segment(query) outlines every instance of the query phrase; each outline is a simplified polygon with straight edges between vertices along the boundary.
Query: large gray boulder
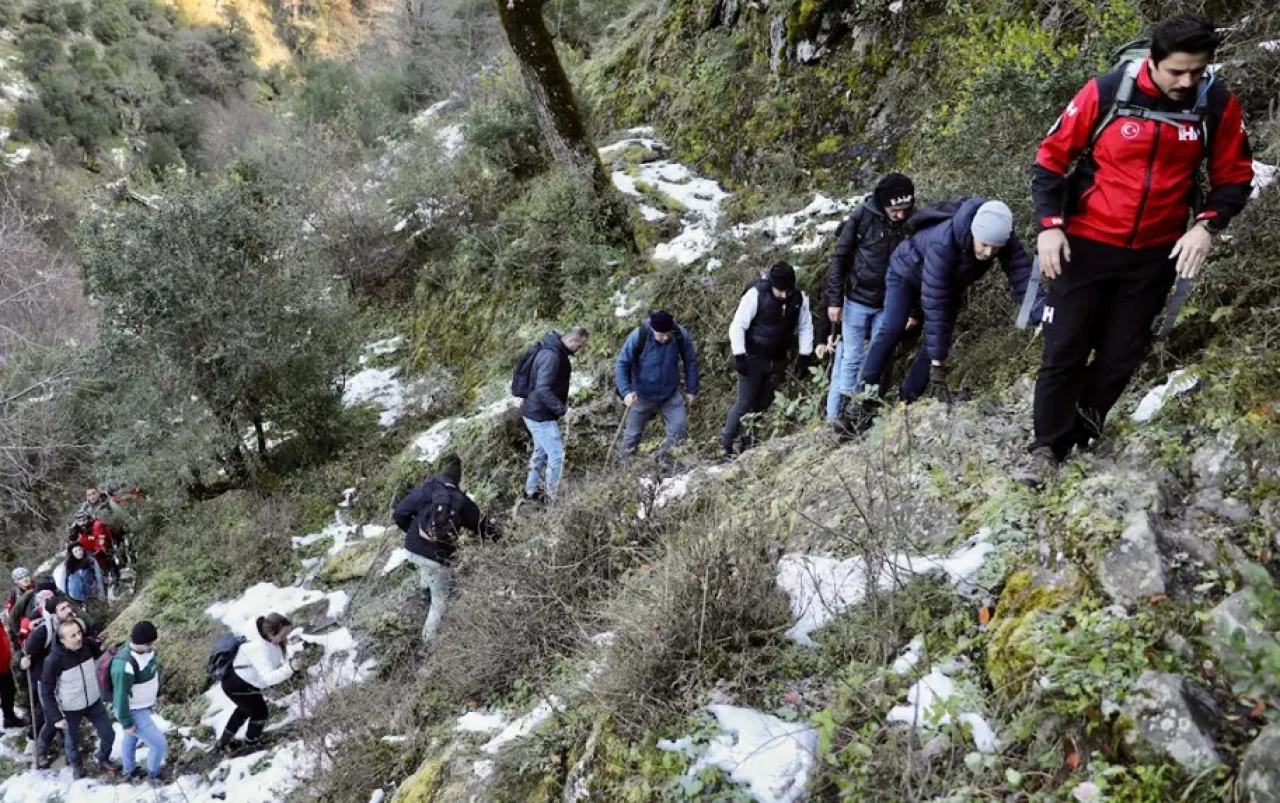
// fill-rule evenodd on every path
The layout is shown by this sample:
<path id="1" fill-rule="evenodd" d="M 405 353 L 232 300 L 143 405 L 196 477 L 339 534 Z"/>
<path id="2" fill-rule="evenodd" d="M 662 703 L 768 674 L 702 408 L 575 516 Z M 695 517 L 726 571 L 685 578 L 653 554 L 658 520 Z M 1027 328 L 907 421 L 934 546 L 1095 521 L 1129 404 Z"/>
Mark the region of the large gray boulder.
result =
<path id="1" fill-rule="evenodd" d="M 1271 725 L 1262 731 L 1245 753 L 1240 767 L 1239 778 L 1242 799 L 1251 803 L 1280 803 L 1280 725 Z"/>
<path id="2" fill-rule="evenodd" d="M 1207 694 L 1175 675 L 1145 670 L 1131 688 L 1121 712 L 1133 722 L 1133 728 L 1126 736 L 1126 743 L 1140 761 L 1172 760 L 1195 775 L 1222 763 L 1209 730 L 1214 714 L 1212 700 Z"/>
<path id="3" fill-rule="evenodd" d="M 1165 592 L 1165 579 L 1153 516 L 1145 511 L 1136 511 L 1126 518 L 1126 526 L 1118 543 L 1102 556 L 1098 572 L 1099 580 L 1106 595 L 1115 603 L 1128 606 Z"/>

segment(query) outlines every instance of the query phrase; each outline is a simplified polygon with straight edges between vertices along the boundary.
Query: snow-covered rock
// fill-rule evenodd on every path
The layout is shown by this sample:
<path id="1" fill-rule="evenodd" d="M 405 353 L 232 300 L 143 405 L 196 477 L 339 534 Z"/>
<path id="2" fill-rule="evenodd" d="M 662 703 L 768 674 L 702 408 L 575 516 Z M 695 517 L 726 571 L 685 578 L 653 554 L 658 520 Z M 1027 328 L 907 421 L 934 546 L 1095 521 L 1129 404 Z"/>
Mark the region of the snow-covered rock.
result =
<path id="1" fill-rule="evenodd" d="M 742 785 L 758 803 L 796 803 L 804 798 L 806 786 L 813 769 L 818 743 L 818 733 L 806 724 L 788 722 L 752 709 L 716 703 L 707 708 L 715 716 L 722 733 L 714 738 L 688 772 L 691 777 L 710 767 L 719 767 L 729 774 L 730 780 Z M 686 750 L 683 740 L 679 743 L 669 743 L 669 748 L 679 745 Z"/>

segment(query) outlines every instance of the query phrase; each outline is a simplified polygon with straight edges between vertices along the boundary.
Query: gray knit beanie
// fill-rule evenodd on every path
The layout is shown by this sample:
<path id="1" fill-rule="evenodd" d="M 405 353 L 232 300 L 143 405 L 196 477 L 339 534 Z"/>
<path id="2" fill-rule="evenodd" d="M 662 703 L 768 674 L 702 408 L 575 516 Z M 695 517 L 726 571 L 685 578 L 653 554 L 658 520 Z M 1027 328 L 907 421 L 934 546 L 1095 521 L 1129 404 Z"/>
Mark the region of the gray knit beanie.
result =
<path id="1" fill-rule="evenodd" d="M 1012 233 L 1013 220 L 1011 210 L 1001 201 L 987 201 L 980 207 L 973 220 L 971 227 L 971 233 L 975 239 L 1002 248 L 1008 241 Z"/>

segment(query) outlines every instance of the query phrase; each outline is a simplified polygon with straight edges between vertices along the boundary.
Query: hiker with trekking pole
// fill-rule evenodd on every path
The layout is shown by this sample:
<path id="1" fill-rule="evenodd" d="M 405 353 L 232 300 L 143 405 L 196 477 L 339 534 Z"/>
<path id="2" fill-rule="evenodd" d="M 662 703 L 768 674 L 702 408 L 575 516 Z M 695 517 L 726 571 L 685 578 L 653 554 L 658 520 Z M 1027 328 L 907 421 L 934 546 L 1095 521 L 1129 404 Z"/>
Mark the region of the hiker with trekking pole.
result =
<path id="1" fill-rule="evenodd" d="M 851 395 L 859 393 L 862 387 L 860 375 L 867 343 L 880 333 L 884 319 L 885 283 L 891 255 L 906 236 L 904 225 L 915 209 L 915 189 L 911 178 L 899 173 L 889 173 L 882 178 L 838 231 L 836 244 L 820 296 L 826 299 L 825 319 L 837 330 L 828 347 L 835 347 L 835 356 L 826 408 L 827 421 L 836 424 Z M 829 339 L 818 337 L 819 344 Z"/>
<path id="2" fill-rule="evenodd" d="M 617 356 L 615 364 L 616 389 L 626 408 L 619 460 L 625 467 L 638 446 L 648 423 L 656 413 L 662 416 L 666 429 L 665 437 L 656 454 L 660 468 L 669 468 L 670 450 L 686 436 L 689 411 L 699 390 L 699 369 L 691 334 L 666 310 L 656 310 L 628 336 Z"/>
<path id="3" fill-rule="evenodd" d="M 1037 245 L 1040 266 L 1050 285 L 1043 317 L 1044 347 L 1035 389 L 1034 436 L 1029 458 L 1016 477 L 1035 488 L 1072 450 L 1101 436 L 1106 417 L 1152 346 L 1152 326 L 1176 280 L 1180 286 L 1166 321 L 1165 335 L 1216 237 L 1249 200 L 1253 175 L 1252 158 L 1239 102 L 1210 68 L 1219 42 L 1214 23 L 1202 16 L 1188 13 L 1160 23 L 1149 42 L 1137 42 L 1122 50 L 1112 71 L 1087 83 L 1069 104 L 1041 144 L 1033 171 L 1032 188 L 1040 230 Z M 1198 172 L 1206 163 L 1210 192 L 1200 200 Z"/>

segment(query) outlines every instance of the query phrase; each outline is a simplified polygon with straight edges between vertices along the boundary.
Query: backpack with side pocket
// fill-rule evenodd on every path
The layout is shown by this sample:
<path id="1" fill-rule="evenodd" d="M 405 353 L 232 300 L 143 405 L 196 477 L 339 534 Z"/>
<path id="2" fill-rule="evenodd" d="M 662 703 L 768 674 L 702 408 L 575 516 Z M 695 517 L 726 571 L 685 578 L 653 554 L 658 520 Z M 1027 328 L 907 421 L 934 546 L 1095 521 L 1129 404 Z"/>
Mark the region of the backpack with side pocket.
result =
<path id="1" fill-rule="evenodd" d="M 543 348 L 541 340 L 530 346 L 523 354 L 518 361 L 513 372 L 510 388 L 512 396 L 522 399 L 526 398 L 533 389 L 533 368 L 537 355 Z"/>
<path id="2" fill-rule="evenodd" d="M 240 648 L 248 639 L 231 632 L 226 632 L 216 640 L 207 664 L 208 673 L 213 682 L 221 682 L 230 671 Z"/>

